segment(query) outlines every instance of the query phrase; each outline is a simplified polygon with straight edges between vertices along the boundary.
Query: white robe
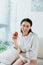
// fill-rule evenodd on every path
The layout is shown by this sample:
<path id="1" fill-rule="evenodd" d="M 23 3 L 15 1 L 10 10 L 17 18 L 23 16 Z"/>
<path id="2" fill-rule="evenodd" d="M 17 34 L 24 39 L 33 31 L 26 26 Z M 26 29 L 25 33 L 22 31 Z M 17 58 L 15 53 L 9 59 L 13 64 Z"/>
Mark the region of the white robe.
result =
<path id="1" fill-rule="evenodd" d="M 38 41 L 38 36 L 34 33 L 30 32 L 28 36 L 24 36 L 20 35 L 17 42 L 19 47 L 19 51 L 26 52 L 26 56 L 24 56 L 24 57 L 20 55 L 21 58 L 26 60 L 29 59 L 37 59 L 38 51 L 39 42 Z"/>

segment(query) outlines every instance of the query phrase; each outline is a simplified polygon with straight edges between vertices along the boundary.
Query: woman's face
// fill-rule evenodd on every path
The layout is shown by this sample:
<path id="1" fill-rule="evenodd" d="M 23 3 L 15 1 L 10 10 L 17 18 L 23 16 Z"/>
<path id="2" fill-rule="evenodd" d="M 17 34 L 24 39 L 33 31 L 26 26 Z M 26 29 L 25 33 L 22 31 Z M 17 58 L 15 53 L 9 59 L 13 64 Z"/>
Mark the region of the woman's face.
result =
<path id="1" fill-rule="evenodd" d="M 23 34 L 23 36 L 27 36 L 29 31 L 31 28 L 30 23 L 24 21 L 21 25 L 21 29 Z"/>

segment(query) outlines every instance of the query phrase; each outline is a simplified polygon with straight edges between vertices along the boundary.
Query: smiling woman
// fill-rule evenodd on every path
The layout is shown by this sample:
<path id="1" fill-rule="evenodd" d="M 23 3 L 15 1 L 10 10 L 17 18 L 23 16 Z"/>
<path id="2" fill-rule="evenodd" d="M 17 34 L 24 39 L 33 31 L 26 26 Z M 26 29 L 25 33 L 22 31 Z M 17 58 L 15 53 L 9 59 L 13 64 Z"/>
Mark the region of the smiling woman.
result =
<path id="1" fill-rule="evenodd" d="M 14 48 L 17 50 L 20 56 L 19 59 L 13 65 L 37 65 L 38 46 L 39 46 L 39 43 L 38 43 L 38 36 L 34 32 L 32 32 L 31 27 L 32 27 L 32 21 L 29 18 L 25 18 L 21 21 L 20 28 L 21 29 L 21 35 L 20 36 L 17 36 L 15 37 L 15 35 L 13 35 L 13 40 L 14 40 Z M 16 37 L 18 37 L 16 38 Z M 19 49 L 19 50 L 18 50 Z"/>

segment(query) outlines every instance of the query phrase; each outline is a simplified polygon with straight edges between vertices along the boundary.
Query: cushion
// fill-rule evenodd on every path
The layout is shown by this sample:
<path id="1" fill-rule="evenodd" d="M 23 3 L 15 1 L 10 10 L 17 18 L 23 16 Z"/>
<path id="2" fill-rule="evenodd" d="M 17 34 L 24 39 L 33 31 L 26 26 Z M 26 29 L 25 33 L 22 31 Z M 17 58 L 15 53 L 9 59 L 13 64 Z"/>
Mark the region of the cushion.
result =
<path id="1" fill-rule="evenodd" d="M 17 50 L 12 47 L 11 48 L 7 50 L 0 54 L 0 62 L 2 63 L 9 64 L 9 65 L 19 57 L 19 52 L 18 54 Z"/>
<path id="2" fill-rule="evenodd" d="M 43 38 L 40 38 L 39 41 L 39 48 L 38 57 L 43 58 Z"/>

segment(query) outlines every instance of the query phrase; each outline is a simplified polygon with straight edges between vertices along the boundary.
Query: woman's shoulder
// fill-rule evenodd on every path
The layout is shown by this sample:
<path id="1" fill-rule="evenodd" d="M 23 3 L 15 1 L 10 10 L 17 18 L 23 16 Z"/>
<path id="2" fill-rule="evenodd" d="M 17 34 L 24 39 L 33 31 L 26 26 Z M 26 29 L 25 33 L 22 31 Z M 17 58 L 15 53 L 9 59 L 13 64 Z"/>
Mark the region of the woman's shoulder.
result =
<path id="1" fill-rule="evenodd" d="M 37 37 L 39 35 L 35 34 L 37 33 L 31 32 L 31 36 L 32 35 Z"/>
<path id="2" fill-rule="evenodd" d="M 33 32 L 32 33 L 33 39 L 38 40 L 39 40 L 39 38 L 37 34 Z"/>

